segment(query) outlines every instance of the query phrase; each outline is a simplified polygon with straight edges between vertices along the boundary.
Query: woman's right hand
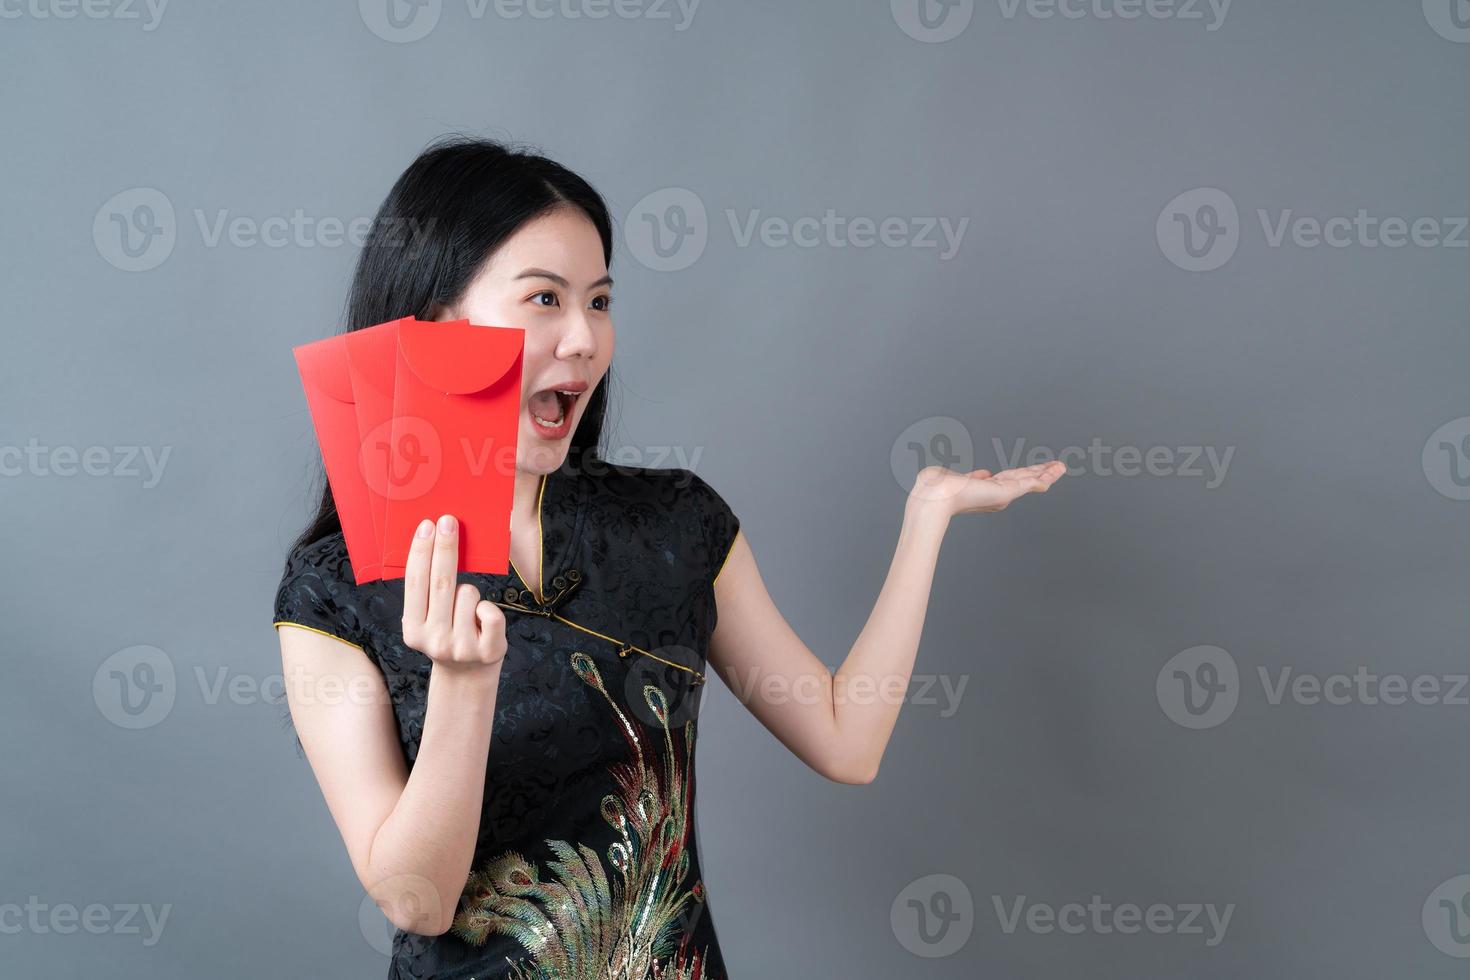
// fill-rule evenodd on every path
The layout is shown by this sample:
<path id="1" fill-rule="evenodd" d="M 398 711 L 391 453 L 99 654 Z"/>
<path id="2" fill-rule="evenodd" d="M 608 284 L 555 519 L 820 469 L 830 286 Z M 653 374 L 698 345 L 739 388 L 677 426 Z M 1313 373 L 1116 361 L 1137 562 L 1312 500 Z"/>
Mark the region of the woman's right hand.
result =
<path id="1" fill-rule="evenodd" d="M 436 670 L 477 671 L 500 665 L 507 651 L 504 613 L 491 601 L 483 600 L 473 584 L 457 584 L 459 532 L 458 520 L 446 514 L 436 523 L 426 519 L 417 528 L 406 564 L 402 632 L 406 645 L 430 658 Z"/>

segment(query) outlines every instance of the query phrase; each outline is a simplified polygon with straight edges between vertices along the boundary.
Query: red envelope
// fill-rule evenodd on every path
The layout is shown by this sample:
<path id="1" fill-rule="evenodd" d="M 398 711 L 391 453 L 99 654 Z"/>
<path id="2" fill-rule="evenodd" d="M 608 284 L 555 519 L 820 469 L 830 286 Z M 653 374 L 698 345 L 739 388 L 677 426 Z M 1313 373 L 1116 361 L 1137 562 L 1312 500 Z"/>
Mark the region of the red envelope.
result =
<path id="1" fill-rule="evenodd" d="M 504 575 L 508 570 L 511 513 L 520 404 L 524 333 L 520 328 L 479 326 L 465 322 L 415 322 L 399 322 L 390 453 L 388 463 L 382 566 L 400 569 L 406 562 L 413 534 L 420 521 L 453 513 L 460 521 L 460 570 Z"/>
<path id="2" fill-rule="evenodd" d="M 388 465 L 391 454 L 391 429 L 399 327 L 414 320 L 413 316 L 396 320 L 351 332 L 346 335 L 346 346 L 353 393 L 357 408 L 357 422 L 361 445 L 360 470 L 366 482 L 376 540 L 374 563 L 383 567 L 381 577 L 387 579 L 402 578 L 404 570 L 402 565 L 392 566 L 383 562 L 387 495 L 391 492 Z M 469 321 L 454 321 L 463 324 Z"/>
<path id="3" fill-rule="evenodd" d="M 335 336 L 294 348 L 295 356 L 357 584 L 380 578 L 381 550 L 373 521 L 368 488 L 359 471 L 359 432 L 353 388 L 349 376 L 346 336 Z"/>

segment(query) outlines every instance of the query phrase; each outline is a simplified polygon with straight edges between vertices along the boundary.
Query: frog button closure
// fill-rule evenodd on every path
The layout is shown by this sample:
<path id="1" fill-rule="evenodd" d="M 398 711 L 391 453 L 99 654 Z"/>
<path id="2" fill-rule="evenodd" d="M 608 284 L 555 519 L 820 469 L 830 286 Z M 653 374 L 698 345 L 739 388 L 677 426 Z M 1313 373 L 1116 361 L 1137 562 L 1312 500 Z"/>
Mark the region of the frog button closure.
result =
<path id="1" fill-rule="evenodd" d="M 554 576 L 551 589 L 544 602 L 538 601 L 534 593 L 529 589 L 505 588 L 501 593 L 504 604 L 519 611 L 548 618 L 573 594 L 583 581 L 583 577 L 578 569 L 570 569 L 563 575 Z"/>

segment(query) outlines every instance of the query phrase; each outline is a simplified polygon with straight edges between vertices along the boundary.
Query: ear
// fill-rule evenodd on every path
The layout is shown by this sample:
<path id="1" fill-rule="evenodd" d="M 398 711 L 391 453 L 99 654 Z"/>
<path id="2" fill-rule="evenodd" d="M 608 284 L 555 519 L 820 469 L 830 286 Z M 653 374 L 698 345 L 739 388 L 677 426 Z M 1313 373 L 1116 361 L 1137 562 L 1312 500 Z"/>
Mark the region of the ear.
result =
<path id="1" fill-rule="evenodd" d="M 460 319 L 455 308 L 451 305 L 439 303 L 432 303 L 429 309 L 428 316 L 424 319 L 431 322 L 441 322 Z"/>

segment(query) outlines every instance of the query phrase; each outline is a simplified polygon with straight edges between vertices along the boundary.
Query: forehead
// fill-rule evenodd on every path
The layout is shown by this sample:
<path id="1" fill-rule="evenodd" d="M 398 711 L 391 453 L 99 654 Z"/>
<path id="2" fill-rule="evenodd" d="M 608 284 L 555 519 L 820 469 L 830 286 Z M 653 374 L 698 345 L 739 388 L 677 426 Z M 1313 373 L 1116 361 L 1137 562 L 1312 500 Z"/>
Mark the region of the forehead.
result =
<path id="1" fill-rule="evenodd" d="M 576 287 L 592 282 L 607 273 L 601 237 L 592 222 L 579 209 L 562 208 L 531 220 L 520 228 L 491 255 L 481 275 L 501 282 L 510 280 L 529 268 L 539 268 L 565 276 Z"/>

